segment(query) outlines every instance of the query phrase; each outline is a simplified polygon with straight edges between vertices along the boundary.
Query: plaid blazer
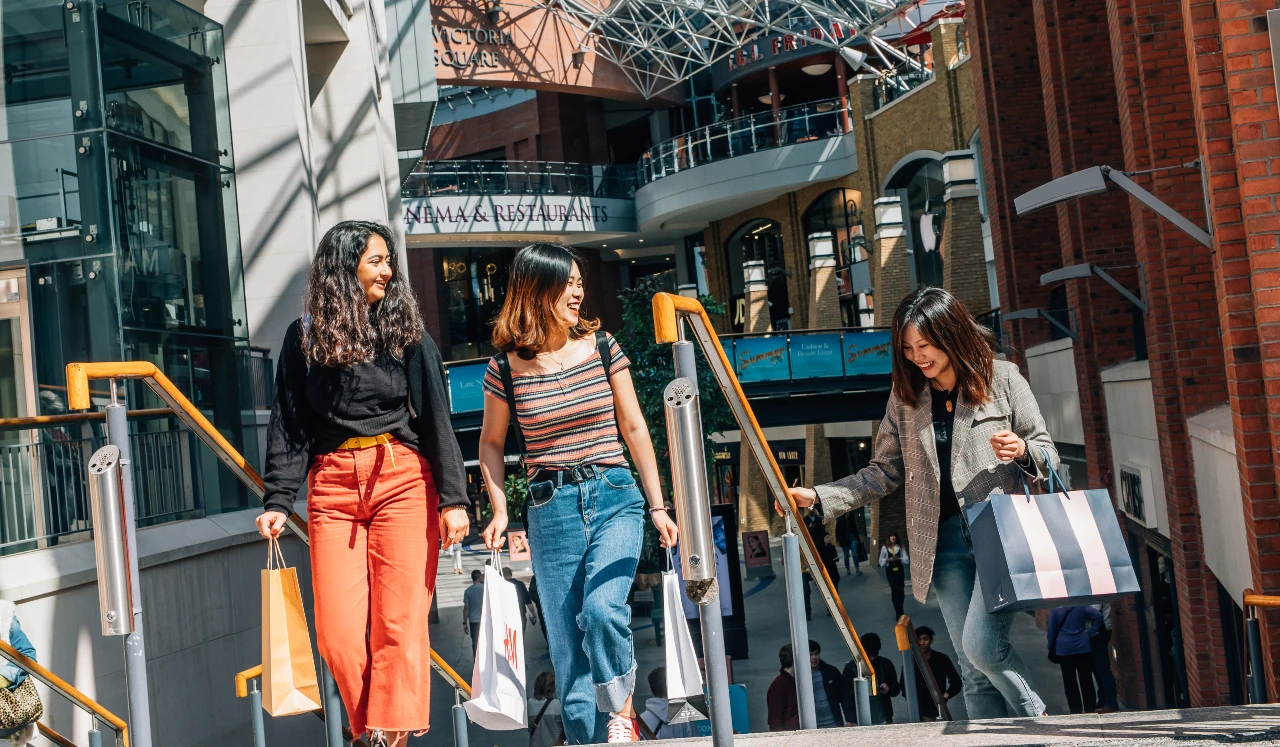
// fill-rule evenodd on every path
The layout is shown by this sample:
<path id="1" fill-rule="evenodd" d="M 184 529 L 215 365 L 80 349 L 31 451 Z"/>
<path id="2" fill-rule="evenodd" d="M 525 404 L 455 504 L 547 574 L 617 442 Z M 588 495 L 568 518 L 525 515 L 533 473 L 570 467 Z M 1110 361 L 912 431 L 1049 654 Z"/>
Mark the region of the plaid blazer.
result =
<path id="1" fill-rule="evenodd" d="M 912 557 L 913 596 L 924 604 L 932 578 L 937 543 L 940 480 L 933 425 L 931 388 L 926 386 L 916 407 L 909 407 L 892 393 L 874 443 L 871 465 L 848 477 L 815 488 L 827 520 L 882 498 L 905 484 L 906 532 Z M 952 482 L 961 505 L 985 500 L 992 493 L 1014 494 L 1019 489 L 1021 468 L 1013 463 L 1001 463 L 989 442 L 992 434 L 1009 429 L 1025 439 L 1035 472 L 1027 471 L 1028 479 L 1040 480 L 1047 476 L 1046 457 L 1057 467 L 1058 455 L 1031 389 L 1014 364 L 996 360 L 990 401 L 976 408 L 961 395 L 956 401 L 951 457 Z"/>

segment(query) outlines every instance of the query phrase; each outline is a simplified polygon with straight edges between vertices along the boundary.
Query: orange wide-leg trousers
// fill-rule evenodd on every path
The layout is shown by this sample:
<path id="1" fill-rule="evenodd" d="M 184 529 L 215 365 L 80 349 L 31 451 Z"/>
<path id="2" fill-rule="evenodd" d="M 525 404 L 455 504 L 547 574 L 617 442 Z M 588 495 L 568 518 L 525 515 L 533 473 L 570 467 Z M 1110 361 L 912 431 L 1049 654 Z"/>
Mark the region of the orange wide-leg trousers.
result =
<path id="1" fill-rule="evenodd" d="M 423 732 L 429 727 L 431 671 L 428 620 L 438 561 L 438 498 L 429 465 L 416 449 L 394 442 L 365 449 L 336 451 L 315 459 L 308 477 L 308 518 L 318 649 L 336 681 L 355 736 L 374 730 Z"/>

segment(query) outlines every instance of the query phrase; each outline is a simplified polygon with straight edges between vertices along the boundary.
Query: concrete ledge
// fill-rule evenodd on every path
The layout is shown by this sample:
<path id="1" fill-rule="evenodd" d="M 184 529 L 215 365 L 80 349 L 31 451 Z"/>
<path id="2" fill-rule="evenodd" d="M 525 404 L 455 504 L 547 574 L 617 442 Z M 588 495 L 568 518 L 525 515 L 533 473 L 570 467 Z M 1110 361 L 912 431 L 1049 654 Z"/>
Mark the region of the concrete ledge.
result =
<path id="1" fill-rule="evenodd" d="M 1234 427 L 1232 413 L 1229 404 L 1224 404 L 1188 418 L 1188 429 L 1191 436 L 1233 455 L 1237 452 L 1234 438 Z"/>
<path id="2" fill-rule="evenodd" d="M 1147 380 L 1151 378 L 1149 360 L 1127 362 L 1109 368 L 1103 369 L 1100 373 L 1100 378 L 1105 383 Z"/>
<path id="3" fill-rule="evenodd" d="M 227 548 L 260 540 L 253 522 L 261 512 L 260 507 L 198 519 L 171 523 L 139 530 L 138 535 L 140 570 Z M 0 598 L 18 602 L 97 581 L 94 542 L 83 541 L 9 556 L 0 557 Z"/>
<path id="4" fill-rule="evenodd" d="M 955 747 L 982 745 L 1022 746 L 1053 744 L 1166 745 L 1193 743 L 1199 745 L 1238 743 L 1280 744 L 1280 705 L 1259 705 L 1163 711 L 1140 711 L 1101 715 L 1087 715 L 978 721 L 937 722 L 746 735 L 735 736 L 735 743 L 749 747 L 881 747 L 885 745 L 944 745 Z M 669 744 L 710 745 L 710 738 L 671 740 Z"/>

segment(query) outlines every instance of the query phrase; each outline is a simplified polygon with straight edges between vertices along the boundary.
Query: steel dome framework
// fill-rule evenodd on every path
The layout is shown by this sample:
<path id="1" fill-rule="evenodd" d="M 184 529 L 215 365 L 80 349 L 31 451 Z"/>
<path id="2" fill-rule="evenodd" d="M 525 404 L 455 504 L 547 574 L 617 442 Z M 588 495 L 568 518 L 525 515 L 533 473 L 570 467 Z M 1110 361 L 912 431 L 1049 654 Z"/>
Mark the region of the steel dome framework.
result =
<path id="1" fill-rule="evenodd" d="M 643 95 L 650 98 L 694 76 L 758 37 L 786 31 L 805 32 L 808 43 L 839 49 L 857 43 L 879 57 L 889 68 L 912 60 L 876 34 L 887 24 L 897 21 L 916 26 L 909 11 L 919 5 L 922 0 L 526 0 L 509 4 L 529 4 L 557 15 L 576 35 L 578 62 L 591 53 L 615 62 Z M 810 29 L 820 29 L 816 37 Z"/>

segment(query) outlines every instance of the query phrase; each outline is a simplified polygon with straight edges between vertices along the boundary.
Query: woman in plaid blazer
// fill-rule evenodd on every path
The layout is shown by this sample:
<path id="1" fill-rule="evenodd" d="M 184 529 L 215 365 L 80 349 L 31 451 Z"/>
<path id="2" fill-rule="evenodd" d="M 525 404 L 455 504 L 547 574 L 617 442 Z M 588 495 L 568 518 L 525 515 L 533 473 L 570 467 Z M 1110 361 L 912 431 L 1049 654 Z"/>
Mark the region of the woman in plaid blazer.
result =
<path id="1" fill-rule="evenodd" d="M 1042 715 L 1046 711 L 1029 678 L 1026 667 L 1007 639 L 1014 612 L 987 614 L 960 506 L 986 499 L 990 493 L 1013 493 L 1023 479 L 1041 479 L 1059 458 L 1033 394 L 1015 365 L 995 359 L 992 334 L 973 319 L 962 302 L 941 288 L 923 288 L 904 300 L 893 316 L 893 390 L 877 434 L 871 464 L 854 475 L 811 489 L 798 487 L 790 491 L 798 506 L 807 507 L 819 500 L 829 520 L 905 487 L 908 544 L 912 553 L 913 594 L 922 604 L 933 587 L 952 640 L 957 647 L 968 714 L 971 719 Z"/>

